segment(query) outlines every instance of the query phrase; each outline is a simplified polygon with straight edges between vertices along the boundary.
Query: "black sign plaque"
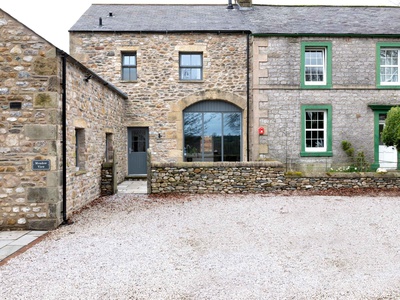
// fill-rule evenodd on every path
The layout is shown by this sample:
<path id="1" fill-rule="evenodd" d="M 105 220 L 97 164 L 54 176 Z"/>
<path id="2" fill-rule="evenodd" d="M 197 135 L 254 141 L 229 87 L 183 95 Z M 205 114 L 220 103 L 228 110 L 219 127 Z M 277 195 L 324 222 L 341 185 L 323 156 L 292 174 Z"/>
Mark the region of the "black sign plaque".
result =
<path id="1" fill-rule="evenodd" d="M 32 163 L 32 170 L 35 171 L 49 171 L 51 168 L 50 160 L 33 160 Z"/>

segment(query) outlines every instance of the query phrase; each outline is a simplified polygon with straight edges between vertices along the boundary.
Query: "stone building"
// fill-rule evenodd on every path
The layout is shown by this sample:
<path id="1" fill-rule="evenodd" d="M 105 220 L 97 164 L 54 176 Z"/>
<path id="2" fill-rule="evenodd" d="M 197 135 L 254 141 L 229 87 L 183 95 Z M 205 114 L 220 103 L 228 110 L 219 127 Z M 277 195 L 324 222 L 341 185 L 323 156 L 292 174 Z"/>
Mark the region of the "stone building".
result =
<path id="1" fill-rule="evenodd" d="M 285 164 L 287 169 L 323 171 L 351 163 L 349 158 L 342 149 L 342 141 L 351 142 L 356 153 L 361 153 L 372 167 L 397 168 L 397 153 L 395 149 L 381 145 L 379 138 L 388 109 L 399 103 L 398 55 L 400 48 L 400 25 L 386 21 L 398 19 L 400 8 L 391 7 L 278 6 L 252 5 L 252 1 L 238 1 L 233 6 L 229 0 L 228 5 L 92 5 L 70 30 L 70 53 L 77 59 L 126 92 L 129 97 L 124 123 L 129 132 L 129 175 L 144 174 L 145 149 L 150 146 L 154 162 L 278 160 Z M 143 140 L 143 148 L 135 148 L 134 139 Z"/>
<path id="2" fill-rule="evenodd" d="M 324 171 L 351 163 L 341 147 L 343 141 L 350 142 L 372 167 L 398 168 L 398 154 L 395 149 L 381 145 L 380 135 L 387 112 L 391 107 L 399 104 L 400 24 L 387 21 L 399 19 L 400 8 L 389 7 L 279 6 L 252 5 L 252 1 L 239 0 L 222 5 L 92 5 L 70 30 L 70 55 L 57 48 L 0 9 L 0 229 L 51 229 L 68 220 L 70 215 L 101 195 L 103 169 L 107 165 L 113 165 L 114 183 L 121 182 L 124 178 L 147 176 L 150 151 L 152 163 L 174 168 L 167 176 L 160 167 L 158 192 L 175 191 L 179 189 L 196 190 L 190 175 L 202 182 L 202 191 L 222 192 L 221 181 L 226 191 L 262 191 L 283 185 L 291 189 L 311 180 L 287 180 L 279 162 L 263 162 L 267 160 L 280 161 L 289 170 L 313 170 Z M 190 180 L 173 187 L 178 177 Z M 255 178 L 248 186 L 245 178 L 251 174 Z M 274 181 L 265 174 L 272 171 Z"/>
<path id="3" fill-rule="evenodd" d="M 275 158 L 296 170 L 317 170 L 324 171 L 343 166 L 349 165 L 349 158 L 342 148 L 342 141 L 348 141 L 354 146 L 355 154 L 363 152 L 367 162 L 374 169 L 381 167 L 392 169 L 398 169 L 398 155 L 395 147 L 387 147 L 381 144 L 380 137 L 387 111 L 393 106 L 400 104 L 398 68 L 398 57 L 400 50 L 400 24 L 387 25 L 388 20 L 397 19 L 400 15 L 400 9 L 396 7 L 272 6 L 254 6 L 253 10 L 244 13 L 252 26 L 253 70 L 252 91 L 254 122 L 254 127 L 265 127 L 266 135 L 258 136 L 255 130 L 251 130 L 253 144 L 251 157 L 255 158 L 259 156 Z"/>
<path id="4" fill-rule="evenodd" d="M 126 173 L 126 162 L 121 152 L 125 153 L 126 141 L 121 124 L 127 96 L 67 54 L 54 46 L 5 12 L 0 9 L 0 198 L 0 230 L 15 229 L 53 229 L 67 219 L 74 212 L 100 196 L 100 174 L 103 162 L 107 161 L 106 152 L 113 152 L 121 157 L 117 170 L 118 180 L 122 180 Z"/>
<path id="5" fill-rule="evenodd" d="M 247 135 L 249 92 L 249 51 L 247 26 L 236 20 L 241 18 L 239 10 L 227 10 L 226 6 L 148 5 L 92 5 L 89 9 L 70 30 L 70 54 L 122 90 L 129 96 L 124 124 L 128 131 L 128 174 L 132 176 L 146 175 L 146 150 L 150 146 L 153 161 L 164 162 L 193 161 L 239 161 L 248 159 Z"/>

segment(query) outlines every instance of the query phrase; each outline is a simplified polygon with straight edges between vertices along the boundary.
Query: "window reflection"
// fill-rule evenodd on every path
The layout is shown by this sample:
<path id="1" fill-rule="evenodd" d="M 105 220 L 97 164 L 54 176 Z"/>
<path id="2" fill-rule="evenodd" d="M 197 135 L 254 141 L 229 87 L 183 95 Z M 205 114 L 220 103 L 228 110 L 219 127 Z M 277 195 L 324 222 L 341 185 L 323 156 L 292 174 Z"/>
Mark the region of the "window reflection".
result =
<path id="1" fill-rule="evenodd" d="M 240 161 L 241 137 L 241 113 L 202 112 L 196 113 L 189 112 L 184 114 L 184 157 L 185 161 Z"/>

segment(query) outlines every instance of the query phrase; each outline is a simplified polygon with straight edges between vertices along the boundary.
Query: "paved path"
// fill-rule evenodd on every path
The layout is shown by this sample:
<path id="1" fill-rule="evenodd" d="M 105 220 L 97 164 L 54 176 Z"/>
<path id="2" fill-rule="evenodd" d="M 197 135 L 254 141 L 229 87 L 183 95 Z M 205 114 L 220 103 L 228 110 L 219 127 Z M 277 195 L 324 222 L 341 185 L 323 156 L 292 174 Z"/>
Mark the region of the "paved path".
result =
<path id="1" fill-rule="evenodd" d="M 146 194 L 148 193 L 147 188 L 147 180 L 128 180 L 130 181 L 125 181 L 118 185 L 118 194 Z"/>
<path id="2" fill-rule="evenodd" d="M 28 246 L 46 233 L 48 231 L 0 231 L 0 262 L 4 260 L 8 257 L 20 251 Z M 130 181 L 125 181 L 118 185 L 118 194 L 147 194 L 147 180 L 132 180 Z"/>
<path id="3" fill-rule="evenodd" d="M 46 233 L 48 231 L 0 231 L 0 261 L 1 261 L 20 250 L 26 246 L 27 246 Z"/>

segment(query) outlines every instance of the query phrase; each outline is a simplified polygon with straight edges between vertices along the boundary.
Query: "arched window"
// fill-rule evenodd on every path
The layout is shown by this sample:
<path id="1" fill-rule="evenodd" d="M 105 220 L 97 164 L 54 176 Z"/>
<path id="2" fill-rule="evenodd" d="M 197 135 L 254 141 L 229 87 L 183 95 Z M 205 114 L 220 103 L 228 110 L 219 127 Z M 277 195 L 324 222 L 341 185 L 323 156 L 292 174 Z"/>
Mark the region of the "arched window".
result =
<path id="1" fill-rule="evenodd" d="M 236 106 L 223 101 L 201 101 L 185 109 L 183 113 L 184 129 L 184 161 L 240 161 L 241 159 L 242 112 L 240 108 Z"/>

